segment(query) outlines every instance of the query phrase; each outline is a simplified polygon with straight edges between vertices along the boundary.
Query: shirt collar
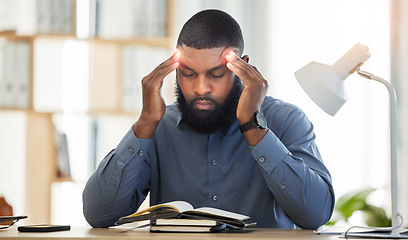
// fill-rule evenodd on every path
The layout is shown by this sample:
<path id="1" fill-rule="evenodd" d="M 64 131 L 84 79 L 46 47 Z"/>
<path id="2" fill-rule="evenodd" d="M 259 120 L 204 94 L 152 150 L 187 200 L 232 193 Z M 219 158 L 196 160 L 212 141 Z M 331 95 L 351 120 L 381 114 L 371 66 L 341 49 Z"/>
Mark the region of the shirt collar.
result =
<path id="1" fill-rule="evenodd" d="M 177 126 L 179 126 L 182 120 L 182 116 L 180 112 L 179 113 L 177 121 Z"/>

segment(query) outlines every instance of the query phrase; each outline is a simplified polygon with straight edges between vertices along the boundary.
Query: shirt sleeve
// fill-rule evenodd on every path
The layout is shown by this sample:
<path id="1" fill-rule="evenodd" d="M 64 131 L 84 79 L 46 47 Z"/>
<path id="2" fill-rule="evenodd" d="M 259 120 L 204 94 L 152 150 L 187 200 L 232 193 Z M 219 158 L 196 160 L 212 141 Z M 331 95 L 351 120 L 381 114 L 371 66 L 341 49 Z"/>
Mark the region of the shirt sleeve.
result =
<path id="1" fill-rule="evenodd" d="M 94 227 L 106 227 L 114 224 L 121 217 L 135 212 L 145 198 L 149 190 L 150 178 L 150 168 L 149 164 L 151 156 L 150 149 L 152 145 L 152 140 L 137 139 L 131 128 L 119 144 L 116 149 L 112 150 L 102 161 L 96 170 L 90 177 L 83 191 L 83 207 L 84 215 L 89 224 Z"/>
<path id="2" fill-rule="evenodd" d="M 332 186 L 330 173 L 325 166 L 322 161 L 315 142 L 315 136 L 313 132 L 313 126 L 302 111 L 296 110 L 288 114 L 283 128 L 278 130 L 279 137 L 270 129 L 258 145 L 252 148 L 252 153 L 254 158 L 260 167 L 269 188 L 278 202 L 284 210 L 288 217 L 297 225 L 303 228 L 312 229 L 316 229 L 327 222 L 330 218 L 333 211 L 334 203 L 334 194 Z M 273 121 L 268 123 L 273 125 Z"/>

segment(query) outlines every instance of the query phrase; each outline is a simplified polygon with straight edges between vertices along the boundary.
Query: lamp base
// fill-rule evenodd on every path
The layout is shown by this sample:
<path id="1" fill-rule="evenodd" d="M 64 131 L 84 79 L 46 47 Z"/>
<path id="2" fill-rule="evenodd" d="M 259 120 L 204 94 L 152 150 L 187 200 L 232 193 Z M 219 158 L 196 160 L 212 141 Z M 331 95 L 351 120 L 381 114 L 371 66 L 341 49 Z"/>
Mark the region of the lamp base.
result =
<path id="1" fill-rule="evenodd" d="M 365 233 L 348 233 L 346 237 L 347 238 L 358 238 L 383 239 L 408 239 L 408 235 L 390 235 L 392 234 L 388 232 L 380 233 L 376 232 L 376 233 L 371 232 L 367 232 Z M 404 232 L 406 233 L 406 229 Z"/>

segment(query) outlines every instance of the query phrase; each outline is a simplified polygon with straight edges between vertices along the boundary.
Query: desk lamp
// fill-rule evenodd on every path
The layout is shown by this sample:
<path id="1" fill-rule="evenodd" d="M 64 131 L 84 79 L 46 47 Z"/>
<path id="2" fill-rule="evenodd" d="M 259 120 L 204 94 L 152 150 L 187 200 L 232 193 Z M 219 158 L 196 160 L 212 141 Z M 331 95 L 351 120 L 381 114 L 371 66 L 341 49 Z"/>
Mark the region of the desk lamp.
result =
<path id="1" fill-rule="evenodd" d="M 298 82 L 311 99 L 323 110 L 330 115 L 334 116 L 347 100 L 347 94 L 345 86 L 345 79 L 356 71 L 361 76 L 371 80 L 377 81 L 385 85 L 388 90 L 390 98 L 390 124 L 391 168 L 391 191 L 392 213 L 392 228 L 374 228 L 378 231 L 384 231 L 384 233 L 376 234 L 367 232 L 363 234 L 347 233 L 347 237 L 363 237 L 386 238 L 408 238 L 408 236 L 402 236 L 399 232 L 399 228 L 402 223 L 402 218 L 398 211 L 398 198 L 397 171 L 397 127 L 396 120 L 397 116 L 396 107 L 396 94 L 394 89 L 390 83 L 379 77 L 367 72 L 360 70 L 360 66 L 371 56 L 367 47 L 358 43 L 353 47 L 347 53 L 331 66 L 315 62 L 311 62 L 302 68 L 295 72 L 295 76 Z"/>

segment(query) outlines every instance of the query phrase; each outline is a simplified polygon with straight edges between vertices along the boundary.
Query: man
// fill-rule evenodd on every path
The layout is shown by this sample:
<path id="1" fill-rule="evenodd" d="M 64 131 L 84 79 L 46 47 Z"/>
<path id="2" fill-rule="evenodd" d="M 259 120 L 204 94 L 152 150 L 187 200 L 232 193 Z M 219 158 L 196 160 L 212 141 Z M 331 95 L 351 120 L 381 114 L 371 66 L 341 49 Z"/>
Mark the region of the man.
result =
<path id="1" fill-rule="evenodd" d="M 315 229 L 328 222 L 334 206 L 334 196 L 330 175 L 323 163 L 314 141 L 313 127 L 303 112 L 295 106 L 266 96 L 268 84 L 256 68 L 249 64 L 249 56 L 241 56 L 245 47 L 239 25 L 231 16 L 219 10 L 206 10 L 196 14 L 184 24 L 179 36 L 176 53 L 142 79 L 143 107 L 140 117 L 116 148 L 108 154 L 88 181 L 83 193 L 84 213 L 87 220 L 93 227 L 105 227 L 114 224 L 120 217 L 135 212 L 150 190 L 150 205 L 177 200 L 187 201 L 195 207 L 210 206 L 250 216 L 261 227 L 293 228 L 297 226 L 308 229 Z M 166 107 L 160 93 L 164 77 L 175 70 L 177 74 L 177 103 Z"/>

